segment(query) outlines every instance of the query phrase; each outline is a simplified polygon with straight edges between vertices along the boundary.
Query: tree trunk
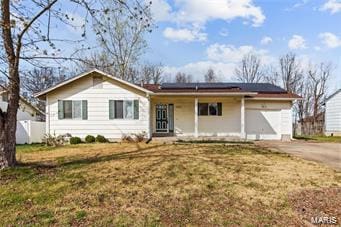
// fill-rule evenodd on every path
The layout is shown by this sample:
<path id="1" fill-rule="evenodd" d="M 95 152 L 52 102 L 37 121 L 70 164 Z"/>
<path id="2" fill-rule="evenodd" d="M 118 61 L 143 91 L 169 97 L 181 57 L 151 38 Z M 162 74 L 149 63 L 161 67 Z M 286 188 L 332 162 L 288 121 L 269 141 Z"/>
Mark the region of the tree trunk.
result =
<path id="1" fill-rule="evenodd" d="M 303 123 L 303 119 L 301 119 L 300 128 L 301 126 L 301 136 L 306 134 L 306 131 L 304 125 L 305 127 L 304 121 Z"/>
<path id="2" fill-rule="evenodd" d="M 6 117 L 1 119 L 0 134 L 0 169 L 11 167 L 15 166 L 16 162 L 16 156 L 15 158 L 16 153 L 15 140 L 15 129 L 14 132 L 14 136 L 13 134 L 13 130 L 10 129 L 11 127 L 16 127 L 16 121 L 14 121 L 14 126 L 13 126 L 13 122 L 6 121 Z"/>
<path id="3" fill-rule="evenodd" d="M 19 106 L 20 92 L 19 63 L 21 46 L 21 39 L 24 32 L 28 29 L 29 25 L 18 35 L 17 48 L 14 48 L 14 42 L 12 38 L 11 24 L 10 15 L 10 0 L 1 0 L 1 26 L 2 30 L 1 34 L 3 43 L 7 58 L 8 69 L 9 83 L 6 89 L 8 93 L 8 105 L 6 111 L 0 109 L 0 169 L 8 167 L 13 167 L 16 163 L 16 146 L 16 133 L 17 115 L 17 111 Z"/>
<path id="4" fill-rule="evenodd" d="M 15 80 L 11 82 L 13 83 L 9 83 L 7 90 L 9 96 L 8 103 L 7 112 L 0 111 L 0 169 L 8 167 L 12 167 L 16 165 L 16 135 L 17 115 L 17 111 L 19 107 L 19 101 L 20 97 L 19 95 L 20 89 L 19 85 L 20 83 L 18 70 L 10 70 L 10 76 Z"/>

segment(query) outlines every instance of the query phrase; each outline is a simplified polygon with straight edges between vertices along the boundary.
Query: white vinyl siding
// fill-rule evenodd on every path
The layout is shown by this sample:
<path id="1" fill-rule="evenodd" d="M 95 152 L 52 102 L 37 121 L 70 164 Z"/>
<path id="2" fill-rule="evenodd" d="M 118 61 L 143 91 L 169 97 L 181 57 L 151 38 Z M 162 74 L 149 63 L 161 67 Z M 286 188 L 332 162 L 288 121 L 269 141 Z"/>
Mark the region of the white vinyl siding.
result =
<path id="1" fill-rule="evenodd" d="M 337 93 L 326 102 L 325 123 L 325 130 L 327 135 L 329 135 L 332 133 L 339 135 L 340 134 L 341 136 L 341 91 Z"/>
<path id="2" fill-rule="evenodd" d="M 78 136 L 83 138 L 87 135 L 95 135 L 99 134 L 111 139 L 120 139 L 123 134 L 138 133 L 144 131 L 148 132 L 149 117 L 148 114 L 148 100 L 143 92 L 137 90 L 110 79 L 104 79 L 102 83 L 102 88 L 100 89 L 93 87 L 93 80 L 91 75 L 89 75 L 62 87 L 48 94 L 47 101 L 48 99 L 49 121 L 47 123 L 49 126 L 49 133 L 64 134 L 69 133 L 73 136 Z M 131 120 L 121 119 L 109 120 L 109 100 L 139 100 L 139 120 Z M 87 115 L 88 120 L 75 120 L 66 121 L 58 119 L 58 100 L 87 100 Z"/>

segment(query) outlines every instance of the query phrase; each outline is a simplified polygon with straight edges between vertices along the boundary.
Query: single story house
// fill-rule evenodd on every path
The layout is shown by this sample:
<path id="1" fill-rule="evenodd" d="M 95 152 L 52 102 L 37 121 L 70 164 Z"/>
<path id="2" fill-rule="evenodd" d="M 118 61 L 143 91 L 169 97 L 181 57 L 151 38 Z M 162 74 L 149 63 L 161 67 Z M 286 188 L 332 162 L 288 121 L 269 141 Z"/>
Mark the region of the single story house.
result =
<path id="1" fill-rule="evenodd" d="M 341 89 L 339 89 L 327 98 L 325 102 L 325 134 L 328 136 L 333 135 L 338 136 L 336 135 L 341 136 Z"/>
<path id="2" fill-rule="evenodd" d="M 279 140 L 292 138 L 292 103 L 300 96 L 286 92 L 282 88 L 269 84 L 259 83 L 164 83 L 160 85 L 144 84 L 139 85 L 130 83 L 98 70 L 93 70 L 72 78 L 37 94 L 35 96 L 46 101 L 46 133 L 69 134 L 83 138 L 87 135 L 103 135 L 110 139 L 120 139 L 123 135 L 146 132 L 149 138 L 160 136 L 189 137 L 234 137 L 252 140 Z"/>

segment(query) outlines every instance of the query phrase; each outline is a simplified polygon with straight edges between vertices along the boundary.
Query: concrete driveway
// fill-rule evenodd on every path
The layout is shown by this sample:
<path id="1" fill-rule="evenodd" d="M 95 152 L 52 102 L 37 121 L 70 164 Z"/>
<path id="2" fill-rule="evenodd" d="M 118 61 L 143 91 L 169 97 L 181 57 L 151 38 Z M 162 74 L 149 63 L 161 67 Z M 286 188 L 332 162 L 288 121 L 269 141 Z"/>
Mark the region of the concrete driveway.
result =
<path id="1" fill-rule="evenodd" d="M 258 141 L 257 144 L 268 148 L 288 153 L 309 160 L 314 161 L 321 162 L 341 172 L 341 143 L 319 143 L 315 142 L 295 141 L 288 142 L 268 141 Z"/>

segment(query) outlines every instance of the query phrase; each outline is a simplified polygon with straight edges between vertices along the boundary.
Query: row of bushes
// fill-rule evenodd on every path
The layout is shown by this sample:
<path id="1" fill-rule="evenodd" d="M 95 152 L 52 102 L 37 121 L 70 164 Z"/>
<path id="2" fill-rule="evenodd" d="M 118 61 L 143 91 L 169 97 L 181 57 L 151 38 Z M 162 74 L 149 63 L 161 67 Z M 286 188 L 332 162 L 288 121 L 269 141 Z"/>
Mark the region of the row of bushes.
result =
<path id="1" fill-rule="evenodd" d="M 61 135 L 51 134 L 46 134 L 43 139 L 43 142 L 48 146 L 58 146 L 67 144 L 68 142 L 71 144 L 78 144 L 82 143 L 82 141 L 80 137 L 75 137 L 70 134 Z M 122 142 L 134 143 L 137 143 L 145 141 L 147 137 L 147 133 L 143 131 L 143 132 L 135 134 L 126 134 L 121 137 Z M 100 143 L 104 143 L 108 142 L 108 139 L 101 135 L 98 135 L 95 137 L 91 135 L 87 135 L 85 138 L 85 142 L 88 143 L 93 143 L 95 142 Z"/>
<path id="2" fill-rule="evenodd" d="M 98 135 L 95 137 L 91 135 L 87 135 L 85 138 L 85 142 L 88 143 L 92 143 L 96 142 L 101 143 L 105 143 L 109 141 L 103 136 L 101 135 Z M 70 140 L 70 144 L 78 144 L 82 142 L 81 138 L 79 137 L 71 137 Z"/>
<path id="3" fill-rule="evenodd" d="M 43 143 L 44 143 L 48 146 L 59 146 L 64 145 L 69 143 L 72 144 L 78 144 L 82 142 L 81 138 L 79 137 L 74 137 L 70 134 L 68 133 L 63 135 L 49 134 L 45 134 L 43 138 Z M 92 143 L 96 142 L 100 143 L 104 143 L 108 142 L 108 139 L 101 135 L 98 135 L 95 137 L 91 135 L 87 135 L 89 136 L 86 136 L 85 141 L 87 143 Z"/>

